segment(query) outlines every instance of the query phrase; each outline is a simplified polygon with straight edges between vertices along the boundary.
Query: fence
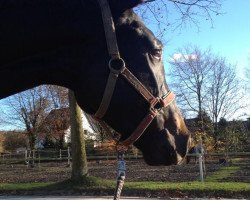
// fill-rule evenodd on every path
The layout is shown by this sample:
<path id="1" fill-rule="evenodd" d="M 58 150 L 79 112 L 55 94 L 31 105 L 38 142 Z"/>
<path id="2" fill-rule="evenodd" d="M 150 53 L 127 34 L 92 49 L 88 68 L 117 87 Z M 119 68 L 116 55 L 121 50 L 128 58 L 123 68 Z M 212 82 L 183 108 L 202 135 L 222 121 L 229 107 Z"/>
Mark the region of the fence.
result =
<path id="1" fill-rule="evenodd" d="M 38 164 L 38 166 L 42 162 L 55 162 L 66 161 L 70 166 L 71 162 L 71 151 L 69 148 L 65 150 L 46 150 L 22 151 L 9 153 L 0 155 L 0 164 L 13 164 L 18 163 L 30 165 Z M 229 153 L 215 153 L 203 155 L 199 154 L 188 154 L 187 156 L 191 158 L 195 158 L 196 159 L 195 163 L 193 160 L 192 164 L 196 164 L 200 174 L 200 180 L 203 182 L 206 175 L 206 165 L 209 165 L 211 162 L 220 164 L 221 165 L 225 165 L 230 164 L 230 161 L 235 158 L 250 158 L 250 152 L 233 152 Z M 105 154 L 88 154 L 87 156 L 88 160 L 93 160 L 97 161 L 104 160 L 112 160 L 116 159 L 116 155 L 113 153 L 107 153 Z M 142 154 L 136 154 L 130 153 L 125 156 L 126 160 L 138 159 L 142 158 Z"/>
<path id="2" fill-rule="evenodd" d="M 43 161 L 50 161 L 71 160 L 71 150 L 69 147 L 68 149 L 61 150 L 63 149 L 55 150 L 34 150 L 32 151 L 28 150 L 24 150 L 16 152 L 9 152 L 0 154 L 0 164 L 4 163 L 8 163 L 23 162 L 28 160 Z M 200 154 L 188 154 L 187 156 L 191 158 L 198 158 L 197 161 L 201 155 L 203 160 L 205 157 L 206 159 L 211 160 L 218 160 L 218 162 L 222 163 L 227 160 L 238 157 L 246 157 L 250 156 L 250 152 L 230 152 L 226 153 L 213 153 L 205 154 L 204 157 Z M 87 154 L 88 161 L 89 160 L 109 160 L 116 159 L 116 153 L 107 152 L 103 153 L 99 152 L 100 153 L 91 153 Z M 126 159 L 138 159 L 142 158 L 142 154 L 139 152 L 140 153 L 135 153 L 129 152 L 131 153 L 126 154 Z"/>
<path id="3" fill-rule="evenodd" d="M 29 151 L 31 150 L 26 150 L 15 152 L 11 152 L 5 153 L 0 154 L 0 164 L 6 164 L 23 163 L 27 163 L 25 164 L 32 162 L 33 164 L 36 162 L 41 162 L 62 161 L 67 161 L 69 165 L 71 161 L 71 149 L 69 148 L 65 150 L 60 149 L 58 150 L 35 150 Z M 117 156 L 116 153 L 112 153 L 108 152 L 110 153 L 95 153 L 87 154 L 87 159 L 90 160 L 111 160 L 116 159 Z M 125 156 L 127 160 L 134 159 L 138 159 L 143 157 L 140 153 L 129 153 Z"/>
<path id="4" fill-rule="evenodd" d="M 225 165 L 229 165 L 232 161 L 232 159 L 237 158 L 249 158 L 250 154 L 250 152 L 229 152 L 225 153 L 219 153 L 201 154 L 200 153 L 194 154 L 188 154 L 187 156 L 195 158 L 198 162 L 197 163 L 199 164 L 200 180 L 202 182 L 204 182 L 204 176 L 206 176 L 206 164 L 208 161 L 206 160 L 212 161 L 217 160 L 218 164 Z"/>

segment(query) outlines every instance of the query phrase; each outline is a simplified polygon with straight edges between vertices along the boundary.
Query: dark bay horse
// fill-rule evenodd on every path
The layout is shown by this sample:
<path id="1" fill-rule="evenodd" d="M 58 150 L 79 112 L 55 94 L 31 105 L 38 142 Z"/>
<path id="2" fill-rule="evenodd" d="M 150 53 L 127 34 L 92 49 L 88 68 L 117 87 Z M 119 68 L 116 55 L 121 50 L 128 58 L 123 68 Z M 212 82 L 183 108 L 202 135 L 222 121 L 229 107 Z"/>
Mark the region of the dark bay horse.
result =
<path id="1" fill-rule="evenodd" d="M 110 58 L 108 53 L 100 8 L 97 0 L 0 0 L 0 99 L 42 84 L 54 84 L 70 88 L 74 91 L 79 105 L 86 112 L 91 114 L 95 113 L 100 104 L 109 74 L 108 62 Z M 162 58 L 162 45 L 131 9 L 142 2 L 142 0 L 108 0 L 113 17 L 116 30 L 116 35 L 121 56 L 124 60 L 128 69 L 133 73 L 154 96 L 161 97 L 170 92 L 165 80 Z M 133 144 L 143 152 L 145 161 L 151 165 L 163 165 L 178 164 L 185 156 L 188 149 L 190 136 L 175 102 L 172 102 L 169 106 L 160 110 L 158 114 L 139 139 Z M 123 78 L 118 78 L 110 105 L 103 119 L 109 125 L 122 135 L 121 141 L 125 139 L 133 132 L 149 110 L 148 102 Z"/>

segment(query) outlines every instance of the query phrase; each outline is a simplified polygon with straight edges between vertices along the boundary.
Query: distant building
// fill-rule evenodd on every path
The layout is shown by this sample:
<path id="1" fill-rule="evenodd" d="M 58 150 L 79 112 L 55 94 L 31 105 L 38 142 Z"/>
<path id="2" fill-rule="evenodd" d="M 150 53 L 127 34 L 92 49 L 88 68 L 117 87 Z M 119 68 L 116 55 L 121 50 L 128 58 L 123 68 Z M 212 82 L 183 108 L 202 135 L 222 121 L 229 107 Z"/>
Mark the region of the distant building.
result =
<path id="1" fill-rule="evenodd" d="M 70 143 L 70 134 L 71 130 L 70 123 L 70 113 L 69 108 L 62 108 L 60 109 L 55 109 L 51 111 L 45 119 L 42 125 L 41 134 L 39 134 L 39 140 L 41 141 L 45 140 L 46 135 L 49 134 L 56 140 L 62 140 L 66 143 Z M 83 129 L 85 134 L 86 132 L 86 139 L 89 139 L 96 140 L 98 136 L 100 128 L 98 126 L 88 115 L 83 112 L 82 111 Z"/>

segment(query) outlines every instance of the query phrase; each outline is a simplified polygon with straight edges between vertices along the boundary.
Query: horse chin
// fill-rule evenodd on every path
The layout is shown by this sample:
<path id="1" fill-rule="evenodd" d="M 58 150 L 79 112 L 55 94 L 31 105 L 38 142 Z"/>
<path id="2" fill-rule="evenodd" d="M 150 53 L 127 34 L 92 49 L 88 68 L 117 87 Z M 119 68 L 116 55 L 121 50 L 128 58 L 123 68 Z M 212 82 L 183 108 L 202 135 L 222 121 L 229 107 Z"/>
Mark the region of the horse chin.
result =
<path id="1" fill-rule="evenodd" d="M 149 141 L 145 142 L 148 144 L 139 146 L 144 148 L 138 148 L 142 151 L 145 162 L 149 165 L 155 166 L 162 165 L 168 166 L 169 165 L 179 165 L 183 163 L 184 159 L 186 156 L 187 151 L 189 147 L 189 143 L 190 137 L 187 135 L 181 135 L 173 134 L 176 135 L 175 137 L 171 134 L 170 134 L 168 130 L 164 129 L 158 134 L 156 133 L 152 134 L 156 137 L 151 137 Z M 146 138 L 143 139 L 147 140 Z"/>
<path id="2" fill-rule="evenodd" d="M 180 165 L 183 161 L 184 159 L 176 152 L 173 153 L 168 155 L 165 156 L 167 157 L 160 157 L 157 155 L 153 155 L 144 154 L 143 152 L 143 157 L 146 164 L 153 166 L 157 166 L 164 165 L 162 166 L 176 165 Z"/>

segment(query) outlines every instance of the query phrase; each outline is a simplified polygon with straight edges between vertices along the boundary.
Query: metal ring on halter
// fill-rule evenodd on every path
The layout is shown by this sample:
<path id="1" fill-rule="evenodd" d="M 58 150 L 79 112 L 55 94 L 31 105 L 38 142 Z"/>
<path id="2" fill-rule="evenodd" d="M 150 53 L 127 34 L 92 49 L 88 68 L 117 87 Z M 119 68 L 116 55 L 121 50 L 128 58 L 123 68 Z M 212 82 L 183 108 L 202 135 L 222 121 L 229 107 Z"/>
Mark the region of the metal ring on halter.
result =
<path id="1" fill-rule="evenodd" d="M 109 62 L 109 67 L 110 71 L 114 73 L 114 74 L 118 74 L 122 73 L 125 69 L 125 63 L 123 59 L 121 58 L 111 58 Z"/>

